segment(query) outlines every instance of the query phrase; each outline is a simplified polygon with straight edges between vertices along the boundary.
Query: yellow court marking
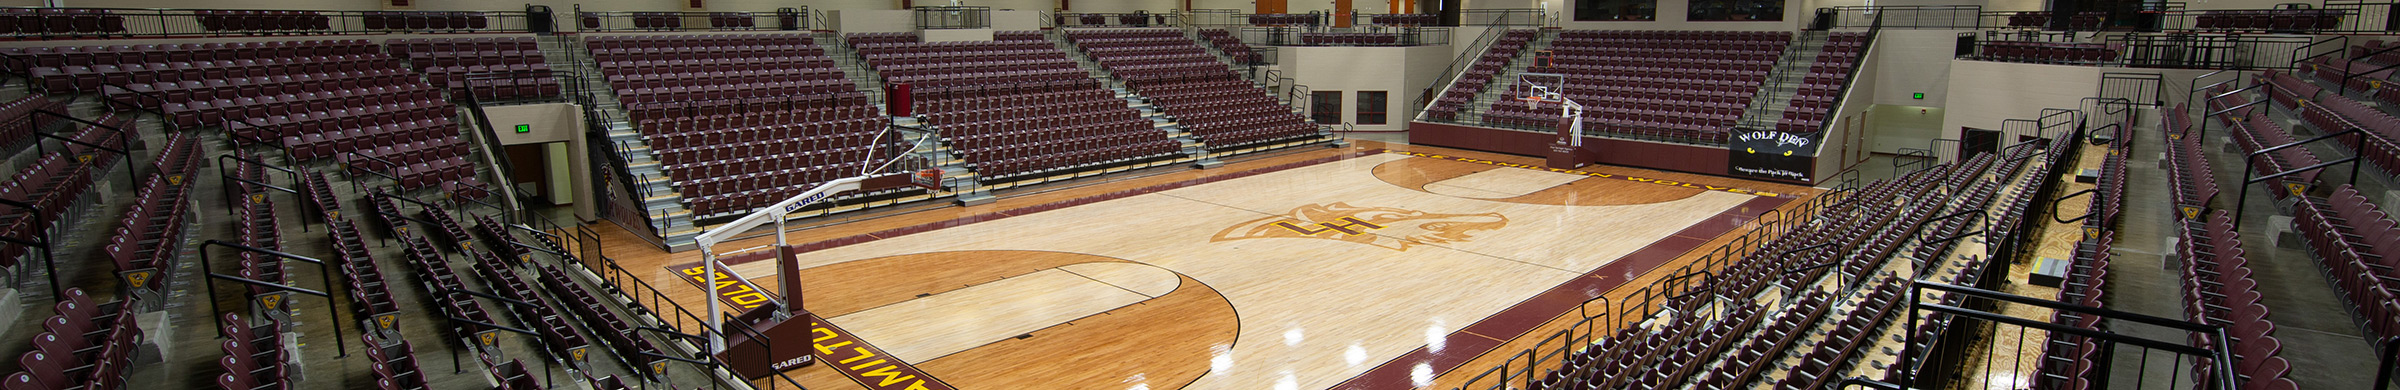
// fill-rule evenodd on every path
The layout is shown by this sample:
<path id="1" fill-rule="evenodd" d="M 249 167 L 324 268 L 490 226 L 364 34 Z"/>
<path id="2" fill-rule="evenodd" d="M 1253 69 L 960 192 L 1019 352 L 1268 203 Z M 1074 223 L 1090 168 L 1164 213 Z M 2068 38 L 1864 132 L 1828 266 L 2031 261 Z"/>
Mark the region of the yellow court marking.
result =
<path id="1" fill-rule="evenodd" d="M 1786 197 L 1786 194 L 1731 187 L 1726 187 L 1625 175 L 1591 172 L 1485 160 L 1465 157 L 1398 151 L 1386 151 L 1394 154 L 1507 167 L 1562 173 L 1600 178 L 1620 178 L 1628 181 L 1732 193 L 1765 197 Z"/>

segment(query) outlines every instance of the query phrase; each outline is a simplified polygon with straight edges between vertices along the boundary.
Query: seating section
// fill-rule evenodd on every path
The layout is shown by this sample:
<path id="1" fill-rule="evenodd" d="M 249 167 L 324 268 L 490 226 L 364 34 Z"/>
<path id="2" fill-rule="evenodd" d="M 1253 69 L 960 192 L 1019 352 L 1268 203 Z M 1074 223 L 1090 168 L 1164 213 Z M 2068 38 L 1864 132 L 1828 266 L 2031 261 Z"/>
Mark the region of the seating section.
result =
<path id="1" fill-rule="evenodd" d="M 956 89 L 1008 88 L 1016 84 L 1075 83 L 1089 79 L 1088 73 L 1050 42 L 1039 41 L 904 43 L 852 43 L 858 53 L 873 67 L 884 84 L 907 83 L 918 94 L 934 94 Z"/>
<path id="2" fill-rule="evenodd" d="M 293 159 L 304 160 L 351 155 L 458 137 L 454 123 L 455 109 L 433 88 L 365 40 L 342 41 L 254 42 L 118 46 L 38 47 L 6 49 L 32 58 L 29 72 L 51 91 L 100 92 L 112 106 L 140 108 L 165 115 L 176 127 L 221 126 L 238 141 L 284 147 Z M 406 148 L 396 154 L 376 155 L 352 165 L 354 174 L 373 172 L 394 177 L 407 189 L 430 187 L 446 182 L 472 180 L 475 170 L 464 162 L 463 149 Z"/>
<path id="3" fill-rule="evenodd" d="M 2162 116 L 2162 133 L 2166 135 L 2165 170 L 2169 173 L 2173 190 L 2169 195 L 2177 206 L 2205 209 L 2219 193 L 2218 182 L 2201 140 L 2192 130 L 2188 107 L 2180 104 Z M 2196 213 L 2189 215 L 2180 210 L 2174 216 L 2180 221 L 2200 218 Z M 2235 116 L 2247 116 L 2242 113 Z"/>
<path id="4" fill-rule="evenodd" d="M 2294 223 L 2336 288 L 2350 305 L 2368 335 L 2377 339 L 2400 336 L 2400 296 L 2392 293 L 2400 284 L 2400 249 L 2400 231 L 2393 228 L 2394 223 L 2378 206 L 2345 184 L 2324 198 L 2309 196 L 2294 205 Z"/>
<path id="5" fill-rule="evenodd" d="M 1175 29 L 1135 29 L 1131 30 L 1081 30 L 1069 32 L 1068 38 L 1114 77 L 1125 81 L 1129 87 L 1158 107 L 1212 151 L 1224 151 L 1319 137 L 1319 126 L 1244 79 Z"/>
<path id="6" fill-rule="evenodd" d="M 225 323 L 219 334 L 224 340 L 220 344 L 225 356 L 219 360 L 219 366 L 226 372 L 218 376 L 217 384 L 220 390 L 281 389 L 295 387 L 301 375 L 297 353 L 286 345 L 291 342 L 282 328 L 289 325 L 270 319 L 254 325 L 237 314 L 226 313 L 221 320 Z"/>
<path id="7" fill-rule="evenodd" d="M 591 346 L 592 342 L 576 330 L 564 313 L 553 307 L 547 298 L 537 292 L 535 285 L 526 281 L 513 270 L 508 261 L 495 256 L 495 252 L 460 248 L 472 262 L 470 267 L 491 291 L 500 296 L 528 303 L 503 305 L 516 319 L 517 323 L 538 333 L 542 345 L 552 356 L 567 357 L 575 350 Z M 431 210 L 430 214 L 449 214 L 445 211 Z M 570 361 L 571 365 L 588 363 Z"/>
<path id="8" fill-rule="evenodd" d="M 1584 130 L 1620 136 L 1668 139 L 1702 143 L 1723 143 L 1736 121 L 1748 107 L 1792 37 L 1787 32 L 1622 31 L 1572 30 L 1561 32 L 1549 47 L 1555 56 L 1551 67 L 1528 67 L 1527 72 L 1567 74 L 1563 96 L 1585 106 Z M 1482 116 L 1485 123 L 1509 127 L 1552 128 L 1558 120 L 1558 102 L 1548 101 L 1534 103 L 1516 99 L 1500 99 Z"/>
<path id="9" fill-rule="evenodd" d="M 1254 14 L 1246 16 L 1248 23 L 1252 25 L 1270 26 L 1277 25 L 1299 25 L 1314 26 L 1322 24 L 1321 15 L 1313 14 Z"/>
<path id="10" fill-rule="evenodd" d="M 895 32 L 891 33 L 853 33 L 844 35 L 844 40 L 854 47 L 869 44 L 897 44 L 922 42 L 917 34 L 913 32 Z"/>
<path id="11" fill-rule="evenodd" d="M 2057 17 L 2053 12 L 2045 11 L 2022 11 L 2008 16 L 2007 25 L 2011 27 L 2053 29 L 2052 20 Z M 2069 19 L 2065 27 L 2069 30 L 2076 31 L 2091 31 L 2098 30 L 2106 19 L 2108 12 L 2100 11 L 2084 11 L 2066 17 Z"/>
<path id="12" fill-rule="evenodd" d="M 67 288 L 53 307 L 53 314 L 42 322 L 42 333 L 32 339 L 32 349 L 18 358 L 19 370 L 0 381 L 0 389 L 11 390 L 63 389 L 71 388 L 105 390 L 127 388 L 127 376 L 140 344 L 148 342 L 134 317 L 125 308 L 135 305 L 133 301 L 97 303 L 80 288 Z"/>
<path id="13" fill-rule="evenodd" d="M 825 182 L 860 174 L 876 150 L 874 137 L 890 124 L 810 37 L 797 34 L 605 36 L 587 38 L 588 47 L 634 123 L 696 215 L 705 216 L 746 212 L 796 195 Z"/>
<path id="14" fill-rule="evenodd" d="M 1369 18 L 1373 24 L 1382 25 L 1417 26 L 1424 26 L 1437 24 L 1438 15 L 1422 14 L 1383 14 L 1381 15 L 1373 15 Z"/>
<path id="15" fill-rule="evenodd" d="M 479 100 L 505 100 L 552 97 L 562 92 L 559 80 L 548 73 L 550 67 L 531 36 L 514 38 L 400 39 L 386 40 L 385 46 L 392 56 L 408 63 L 434 85 L 443 87 L 454 97 L 462 97 L 472 91 Z M 502 78 L 483 76 L 476 80 L 468 80 L 468 74 L 505 73 Z"/>
<path id="16" fill-rule="evenodd" d="M 190 191 L 197 184 L 199 165 L 204 159 L 197 137 L 176 133 L 159 152 L 158 157 L 151 165 L 153 171 L 135 192 L 135 201 L 127 209 L 112 232 L 103 251 L 118 272 L 172 269 L 191 234 L 193 197 Z M 127 286 L 128 289 L 146 289 L 163 293 L 170 272 L 158 272 L 156 277 L 141 286 Z"/>
<path id="17" fill-rule="evenodd" d="M 2226 326 L 2237 362 L 2238 377 L 2243 378 L 2244 388 L 2253 388 L 2263 382 L 2288 382 L 2289 363 L 2277 357 L 2281 344 L 2272 334 L 2275 324 L 2266 318 L 2269 313 L 2268 307 L 2261 304 L 2261 293 L 2244 256 L 2239 233 L 2234 231 L 2229 211 L 2221 210 L 2204 221 L 2199 219 L 2186 220 L 2177 232 L 2176 257 L 2183 260 L 2182 275 L 2185 318 L 2197 323 Z M 2195 339 L 2193 347 L 2215 348 L 2203 339 Z"/>
<path id="18" fill-rule="evenodd" d="M 785 97 L 795 95 L 822 95 L 853 91 L 857 89 L 809 37 L 795 34 L 746 34 L 742 35 L 679 35 L 599 36 L 586 38 L 587 47 L 621 103 L 633 111 L 648 108 L 634 106 L 657 103 L 705 101 L 722 106 L 728 100 Z"/>
<path id="19" fill-rule="evenodd" d="M 1779 130 L 1789 132 L 1814 132 L 1822 129 L 1836 107 L 1865 48 L 1867 35 L 1863 33 L 1832 33 L 1797 91 L 1775 127 Z"/>
<path id="20" fill-rule="evenodd" d="M 863 57 L 889 82 L 905 82 L 933 87 L 917 89 L 916 111 L 926 124 L 932 125 L 959 156 L 966 158 L 982 180 L 1004 180 L 1068 169 L 1103 166 L 1176 154 L 1182 148 L 1149 120 L 1095 80 L 1071 58 L 1049 41 L 1009 41 L 984 43 L 964 42 L 876 44 L 855 44 Z M 985 80 L 1036 80 L 1034 84 L 1003 84 L 992 88 Z M 1003 70 L 995 71 L 995 64 L 1006 64 Z"/>
<path id="21" fill-rule="evenodd" d="M 375 388 L 379 390 L 430 389 L 423 370 L 419 365 L 412 345 L 403 339 L 389 345 L 383 345 L 371 335 L 362 335 L 368 360 L 375 375 Z"/>
<path id="22" fill-rule="evenodd" d="M 630 28 L 638 30 L 667 31 L 681 30 L 683 26 L 684 14 L 676 12 L 630 12 L 621 14 L 623 18 L 630 19 Z M 587 30 L 597 30 L 606 27 L 617 29 L 624 29 L 628 26 L 604 26 L 602 22 L 604 13 L 582 12 L 578 14 L 581 26 Z"/>
<path id="23" fill-rule="evenodd" d="M 0 207 L 0 234 L 20 242 L 38 242 L 41 237 L 55 237 L 72 224 L 63 223 L 62 218 L 69 216 L 68 212 L 93 199 L 94 173 L 96 169 L 91 163 L 81 161 L 60 152 L 50 152 L 19 169 L 8 182 L 0 183 L 0 198 L 32 205 L 30 209 L 19 207 Z M 0 245 L 0 267 L 16 268 L 33 252 L 31 247 L 17 244 Z"/>
<path id="24" fill-rule="evenodd" d="M 1252 65 L 1259 64 L 1262 58 L 1247 45 L 1224 29 L 1199 29 L 1198 33 L 1202 39 L 1207 41 L 1220 52 L 1231 58 L 1238 65 Z"/>
<path id="25" fill-rule="evenodd" d="M 370 11 L 361 16 L 361 26 L 367 30 L 380 31 L 435 32 L 474 32 L 480 30 L 486 30 L 498 24 L 488 15 L 482 12 L 430 11 Z"/>
<path id="26" fill-rule="evenodd" d="M 1427 114 L 1428 118 L 1439 120 L 1451 120 L 1456 118 L 1459 110 L 1472 103 L 1478 95 L 1515 61 L 1526 46 L 1538 36 L 1538 30 L 1528 29 L 1506 31 L 1490 45 L 1487 50 L 1454 81 L 1450 87 L 1437 98 Z"/>
<path id="27" fill-rule="evenodd" d="M 2122 46 L 2118 44 L 2065 42 L 2011 41 L 1984 41 L 1978 43 L 1980 47 L 1974 58 L 1978 60 L 2035 63 L 2066 64 L 2093 64 L 2116 60 L 2119 56 Z"/>
<path id="28" fill-rule="evenodd" d="M 59 36 L 99 36 L 126 33 L 125 17 L 107 9 L 58 8 L 10 8 L 0 11 L 0 34 Z M 204 17 L 200 20 L 205 24 L 208 19 Z"/>
<path id="29" fill-rule="evenodd" d="M 10 150 L 24 150 L 17 146 L 32 147 L 24 142 L 36 140 L 35 132 L 65 120 L 52 114 L 67 114 L 67 101 L 54 99 L 38 94 L 30 94 L 25 97 L 12 101 L 0 102 L 0 119 L 0 135 L 0 146 Z M 45 110 L 50 114 L 37 114 Z"/>
<path id="30" fill-rule="evenodd" d="M 315 11 L 271 11 L 249 10 L 198 10 L 193 13 L 203 31 L 215 33 L 234 33 L 257 34 L 301 32 L 320 32 L 333 29 L 331 17 Z M 122 32 L 122 23 L 118 22 L 118 29 Z M 382 18 L 381 14 L 376 14 L 376 18 Z"/>
<path id="31" fill-rule="evenodd" d="M 1389 33 L 1299 33 L 1300 45 L 1321 46 L 1379 46 L 1397 45 L 1401 43 L 1401 35 Z"/>
<path id="32" fill-rule="evenodd" d="M 2246 119 L 2233 125 L 2231 133 L 2234 140 L 2247 155 L 2263 151 L 2267 148 L 2298 142 L 2295 138 L 2273 119 L 2265 115 L 2253 115 Z M 2296 169 L 2316 165 L 2321 162 L 2314 153 L 2303 147 L 2281 148 L 2267 153 L 2263 159 L 2251 159 L 2251 169 L 2261 176 L 2282 173 Z M 2277 183 L 2313 185 L 2319 171 L 2302 171 L 2277 179 Z M 2289 195 L 2284 191 L 2268 191 L 2280 197 Z M 2286 188 L 2280 184 L 2271 188 Z"/>
<path id="33" fill-rule="evenodd" d="M 1865 294 L 1865 299 L 1848 312 L 1798 365 L 1792 368 L 1791 374 L 1776 383 L 1776 389 L 1793 390 L 1820 389 L 1843 378 L 1835 376 L 1844 372 L 1844 364 L 1863 352 L 1861 346 L 1872 345 L 1885 323 L 1899 317 L 1895 312 L 1905 312 L 1905 308 L 1898 307 L 1903 303 L 1903 283 L 1899 283 L 1897 277 L 1887 276 L 1874 284 L 1874 289 Z"/>
<path id="34" fill-rule="evenodd" d="M 2268 9 L 2266 10 L 2217 10 L 2201 11 L 2199 15 L 2194 16 L 2194 29 L 2205 30 L 2258 31 L 2286 31 L 2334 29 L 2340 26 L 2344 11 L 2329 9 Z"/>

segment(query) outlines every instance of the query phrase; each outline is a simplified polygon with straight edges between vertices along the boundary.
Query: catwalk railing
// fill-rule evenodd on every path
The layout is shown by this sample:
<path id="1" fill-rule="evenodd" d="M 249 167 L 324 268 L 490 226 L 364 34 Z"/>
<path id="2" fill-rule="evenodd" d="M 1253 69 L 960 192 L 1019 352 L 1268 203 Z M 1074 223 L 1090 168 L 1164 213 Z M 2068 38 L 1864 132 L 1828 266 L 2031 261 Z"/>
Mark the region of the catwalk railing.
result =
<path id="1" fill-rule="evenodd" d="M 1981 5 L 1930 5 L 1925 6 L 1845 6 L 1821 8 L 1817 11 L 1821 14 L 1829 12 L 1832 18 L 1829 28 L 1865 28 L 1879 26 L 1885 28 L 1928 29 L 1983 29 Z"/>
<path id="2" fill-rule="evenodd" d="M 971 29 L 992 27 L 991 7 L 975 6 L 923 6 L 912 9 L 914 24 L 921 29 Z"/>
<path id="3" fill-rule="evenodd" d="M 1420 108 L 1418 119 L 1422 120 L 1425 112 L 1429 111 L 1441 94 L 1448 90 L 1452 83 L 1463 75 L 1464 70 L 1482 59 L 1489 47 L 1510 30 L 1503 28 L 1489 28 L 1454 59 L 1420 95 L 1421 101 L 1417 103 Z M 1524 55 L 1520 51 L 1519 56 Z"/>
<path id="4" fill-rule="evenodd" d="M 2321 46 L 2321 42 L 2309 36 L 2205 33 L 2144 33 L 2108 34 L 2095 41 L 2083 33 L 2029 30 L 1985 30 L 1960 33 L 1959 59 L 2052 64 L 2189 69 L 2293 69 L 2297 61 L 2307 58 L 2308 48 Z"/>
<path id="5" fill-rule="evenodd" d="M 2199 348 L 2185 343 L 2198 342 L 2221 346 L 2230 344 L 2224 327 L 2064 303 L 2051 299 L 2020 296 L 1997 291 L 1920 280 L 1909 284 L 1909 309 L 1905 331 L 1907 340 L 1898 353 L 1900 362 L 1926 361 L 1950 353 L 1956 360 L 1938 360 L 1936 364 L 1901 370 L 1889 381 L 1905 389 L 1956 385 L 1972 367 L 1961 366 L 1968 361 L 1996 361 L 2021 362 L 2022 351 L 2039 351 L 2051 348 L 2087 346 L 2096 349 L 2089 367 L 2098 371 L 2097 382 L 2083 383 L 2091 388 L 2143 388 L 2184 383 L 2200 389 L 2235 390 L 2233 356 L 2223 348 Z M 2002 303 L 2047 309 L 2072 318 L 2091 316 L 2107 320 L 2113 328 L 2133 325 L 2164 330 L 2178 337 L 2148 338 L 2002 314 L 1993 309 Z M 2027 388 L 2049 376 L 2046 372 L 2005 383 L 1988 383 L 1995 387 Z M 1993 365 L 1982 367 L 1985 378 L 2012 378 L 1988 370 L 2033 371 L 2030 367 Z M 2195 377 L 2192 368 L 2205 367 L 2218 375 Z M 1927 325 L 1941 326 L 1948 331 L 1929 332 L 1913 331 Z M 2015 344 L 2003 347 L 2004 334 L 2014 334 Z M 2052 337 L 2062 338 L 2071 345 L 2052 344 Z M 1982 340 L 1982 348 L 1974 348 L 1972 340 Z M 1980 358 L 1965 355 L 1979 352 L 1988 354 Z M 1927 340 L 1928 333 L 1942 340 Z"/>
<path id="6" fill-rule="evenodd" d="M 1131 13 L 1073 13 L 1067 12 L 1055 13 L 1043 12 L 1049 15 L 1044 18 L 1047 27 L 1114 27 L 1123 28 L 1146 27 L 1189 26 L 1181 21 L 1181 15 L 1169 13 L 1149 13 L 1142 10 Z"/>
<path id="7" fill-rule="evenodd" d="M 1239 29 L 1231 32 L 1244 43 L 1254 46 L 1434 46 L 1449 45 L 1453 29 L 1446 27 L 1408 27 L 1368 26 L 1345 28 L 1250 27 Z"/>
<path id="8" fill-rule="evenodd" d="M 1559 367 L 1562 359 L 1593 343 L 1595 334 L 1611 334 L 1625 326 L 1635 325 L 1660 313 L 1662 309 L 1694 299 L 1716 300 L 1723 292 L 1714 284 L 1715 272 L 1747 257 L 1752 250 L 1767 241 L 1793 231 L 1814 219 L 1819 212 L 1843 199 L 1860 184 L 1855 170 L 1836 175 L 1833 188 L 1786 212 L 1782 209 L 1771 209 L 1756 216 L 1754 228 L 1708 251 L 1700 258 L 1666 274 L 1671 275 L 1623 295 L 1626 299 L 1612 302 L 1603 294 L 1583 302 L 1574 311 L 1560 314 L 1561 318 L 1576 318 L 1575 322 L 1568 327 L 1542 338 L 1534 347 L 1508 354 L 1504 361 L 1471 377 L 1451 390 L 1535 389 L 1545 369 Z"/>
<path id="9" fill-rule="evenodd" d="M 576 30 L 587 32 L 618 31 L 717 31 L 770 30 L 793 31 L 811 29 L 810 10 L 806 7 L 785 7 L 766 12 L 715 12 L 711 11 L 649 12 L 584 11 L 579 3 L 576 7 Z"/>
<path id="10" fill-rule="evenodd" d="M 663 355 L 625 356 L 628 361 L 650 362 L 655 367 L 671 362 L 688 364 L 708 377 L 709 389 L 807 389 L 787 374 L 779 372 L 761 381 L 746 381 L 728 377 L 732 370 L 714 354 L 708 353 L 706 342 L 712 335 L 721 340 L 736 334 L 757 340 L 771 351 L 775 342 L 802 343 L 806 340 L 788 340 L 778 341 L 745 326 L 729 326 L 725 332 L 708 328 L 706 318 L 682 306 L 653 285 L 641 279 L 636 272 L 623 268 L 619 262 L 605 255 L 599 235 L 586 226 L 576 226 L 571 233 L 573 239 L 560 243 L 567 249 L 562 253 L 541 252 L 555 258 L 556 266 L 577 268 L 599 280 L 592 280 L 602 287 L 595 291 L 612 295 L 617 302 L 629 306 L 627 312 L 644 318 L 636 321 L 637 333 L 658 334 L 667 344 L 679 346 L 661 352 L 696 351 L 690 356 L 667 356 Z M 686 329 L 696 329 L 700 332 L 684 333 Z M 659 326 L 643 326 L 638 324 L 655 324 Z"/>
<path id="11" fill-rule="evenodd" d="M 0 7 L 0 37 L 37 40 L 58 39 L 276 36 L 412 33 L 529 32 L 535 23 L 549 22 L 529 20 L 527 11 L 351 11 L 327 10 L 236 10 L 220 9 Z"/>

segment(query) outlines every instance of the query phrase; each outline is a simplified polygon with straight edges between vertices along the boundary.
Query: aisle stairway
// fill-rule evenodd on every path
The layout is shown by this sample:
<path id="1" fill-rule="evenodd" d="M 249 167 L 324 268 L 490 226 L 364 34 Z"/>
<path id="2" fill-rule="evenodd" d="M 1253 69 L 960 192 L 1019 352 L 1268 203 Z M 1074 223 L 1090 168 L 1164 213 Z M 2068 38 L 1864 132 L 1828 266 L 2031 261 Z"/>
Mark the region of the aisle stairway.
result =
<path id="1" fill-rule="evenodd" d="M 692 212 L 684 202 L 681 194 L 670 185 L 673 181 L 628 117 L 624 108 L 580 39 L 574 36 L 557 35 L 537 39 L 537 44 L 553 69 L 570 71 L 583 78 L 583 84 L 592 87 L 587 99 L 595 105 L 586 109 L 588 113 L 597 113 L 600 118 L 586 118 L 587 122 L 603 126 L 602 132 L 608 137 L 605 141 L 617 146 L 616 152 L 634 177 L 627 181 L 640 188 L 632 189 L 644 213 L 652 216 L 650 229 L 664 235 L 666 247 L 675 248 L 688 247 L 702 230 L 694 224 Z"/>

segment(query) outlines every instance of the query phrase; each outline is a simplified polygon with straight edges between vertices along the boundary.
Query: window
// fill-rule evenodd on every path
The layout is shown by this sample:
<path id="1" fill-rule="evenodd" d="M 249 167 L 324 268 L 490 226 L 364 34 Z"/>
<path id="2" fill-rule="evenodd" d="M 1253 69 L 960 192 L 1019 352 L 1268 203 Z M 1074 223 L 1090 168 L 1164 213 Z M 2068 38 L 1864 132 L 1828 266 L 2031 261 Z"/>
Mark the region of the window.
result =
<path id="1" fill-rule="evenodd" d="M 1311 95 L 1310 111 L 1312 120 L 1320 124 L 1335 124 L 1342 123 L 1342 93 L 1338 91 L 1314 91 Z"/>
<path id="2" fill-rule="evenodd" d="M 1386 124 L 1386 105 L 1387 91 L 1358 91 L 1356 101 L 1356 124 L 1363 125 L 1379 125 Z"/>
<path id="3" fill-rule="evenodd" d="M 1782 21 L 1784 12 L 1784 0 L 1695 0 L 1690 5 L 1687 21 Z"/>
<path id="4" fill-rule="evenodd" d="M 1574 21 L 1648 21 L 1655 20 L 1656 6 L 1657 0 L 1575 0 Z"/>

